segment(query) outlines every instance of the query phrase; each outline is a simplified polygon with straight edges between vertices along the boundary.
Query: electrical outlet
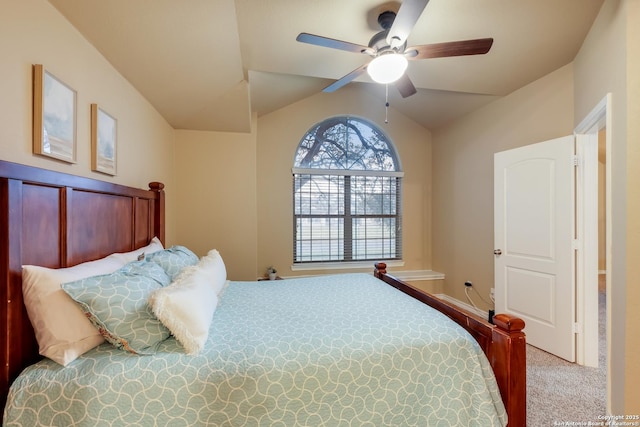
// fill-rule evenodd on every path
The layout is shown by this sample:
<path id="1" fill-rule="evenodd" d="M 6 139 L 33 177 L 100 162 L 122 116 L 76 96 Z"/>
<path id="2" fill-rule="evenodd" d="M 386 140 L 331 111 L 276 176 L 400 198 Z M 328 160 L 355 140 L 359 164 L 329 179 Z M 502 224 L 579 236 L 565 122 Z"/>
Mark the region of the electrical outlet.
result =
<path id="1" fill-rule="evenodd" d="M 471 281 L 467 281 L 463 284 L 467 287 L 472 287 L 472 283 Z"/>
<path id="2" fill-rule="evenodd" d="M 495 288 L 492 287 L 490 290 L 490 297 L 491 299 L 495 299 Z"/>

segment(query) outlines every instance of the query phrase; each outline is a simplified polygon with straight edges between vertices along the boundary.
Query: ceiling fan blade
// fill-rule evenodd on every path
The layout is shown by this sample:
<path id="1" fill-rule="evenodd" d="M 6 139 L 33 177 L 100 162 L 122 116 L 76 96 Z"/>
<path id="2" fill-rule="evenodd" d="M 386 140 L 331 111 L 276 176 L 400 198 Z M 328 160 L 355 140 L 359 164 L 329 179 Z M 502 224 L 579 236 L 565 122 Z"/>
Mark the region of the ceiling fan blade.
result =
<path id="1" fill-rule="evenodd" d="M 406 98 L 416 93 L 417 91 L 411 80 L 405 72 L 400 79 L 395 82 L 396 87 L 403 98 Z"/>
<path id="2" fill-rule="evenodd" d="M 405 43 L 409 35 L 425 8 L 429 0 L 404 0 L 401 5 L 390 29 L 386 39 L 387 43 L 393 48 L 401 46 Z"/>
<path id="3" fill-rule="evenodd" d="M 493 38 L 485 38 L 481 39 L 476 39 L 460 41 L 439 43 L 433 44 L 409 47 L 405 51 L 405 55 L 409 60 L 459 56 L 485 54 L 490 50 L 493 43 Z"/>
<path id="4" fill-rule="evenodd" d="M 369 47 L 352 43 L 320 36 L 307 33 L 300 33 L 296 39 L 297 41 L 314 45 L 358 53 L 374 54 L 376 52 Z"/>
<path id="5" fill-rule="evenodd" d="M 365 72 L 368 65 L 368 63 L 359 67 L 323 89 L 323 92 L 333 92 L 347 84 L 355 79 Z"/>

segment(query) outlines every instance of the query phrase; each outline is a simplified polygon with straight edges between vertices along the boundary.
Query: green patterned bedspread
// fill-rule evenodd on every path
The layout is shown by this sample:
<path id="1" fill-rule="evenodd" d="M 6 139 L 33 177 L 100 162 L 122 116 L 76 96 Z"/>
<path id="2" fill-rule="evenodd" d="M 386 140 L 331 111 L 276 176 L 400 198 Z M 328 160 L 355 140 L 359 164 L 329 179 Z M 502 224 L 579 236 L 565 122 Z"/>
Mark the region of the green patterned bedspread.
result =
<path id="1" fill-rule="evenodd" d="M 345 274 L 301 279 L 252 282 L 230 282 L 221 296 L 204 353 L 189 357 L 172 337 L 163 342 L 158 354 L 151 356 L 132 355 L 106 344 L 97 347 L 64 368 L 47 359 L 27 368 L 13 384 L 9 393 L 3 424 L 7 426 L 287 426 L 506 426 L 506 414 L 490 365 L 476 342 L 462 329 L 438 312 L 367 274 Z"/>

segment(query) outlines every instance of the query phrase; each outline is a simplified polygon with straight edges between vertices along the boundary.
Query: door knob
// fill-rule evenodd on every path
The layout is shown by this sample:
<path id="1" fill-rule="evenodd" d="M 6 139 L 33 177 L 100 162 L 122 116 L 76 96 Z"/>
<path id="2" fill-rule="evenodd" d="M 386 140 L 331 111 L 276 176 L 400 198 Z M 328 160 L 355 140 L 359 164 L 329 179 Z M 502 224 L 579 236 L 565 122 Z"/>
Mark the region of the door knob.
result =
<path id="1" fill-rule="evenodd" d="M 501 249 L 497 249 L 493 251 L 494 255 L 501 255 L 502 253 Z"/>

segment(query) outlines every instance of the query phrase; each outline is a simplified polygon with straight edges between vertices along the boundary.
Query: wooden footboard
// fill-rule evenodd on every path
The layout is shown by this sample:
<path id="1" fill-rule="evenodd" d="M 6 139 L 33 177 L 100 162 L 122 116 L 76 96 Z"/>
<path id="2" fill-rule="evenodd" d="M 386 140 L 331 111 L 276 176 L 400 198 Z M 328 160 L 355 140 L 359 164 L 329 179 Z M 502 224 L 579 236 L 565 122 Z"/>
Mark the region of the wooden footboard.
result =
<path id="1" fill-rule="evenodd" d="M 376 263 L 374 275 L 379 279 L 434 308 L 446 315 L 467 330 L 479 343 L 493 368 L 500 391 L 509 417 L 509 427 L 526 427 L 526 339 L 523 331 L 524 323 L 522 319 L 506 314 L 498 314 L 493 317 L 494 325 L 479 317 L 459 308 L 387 274 L 385 263 Z"/>

